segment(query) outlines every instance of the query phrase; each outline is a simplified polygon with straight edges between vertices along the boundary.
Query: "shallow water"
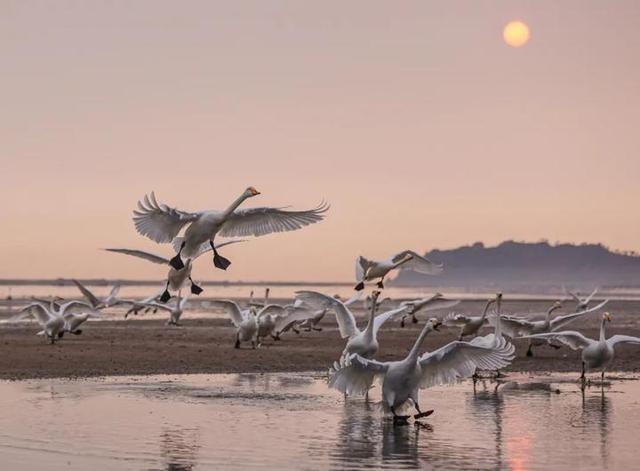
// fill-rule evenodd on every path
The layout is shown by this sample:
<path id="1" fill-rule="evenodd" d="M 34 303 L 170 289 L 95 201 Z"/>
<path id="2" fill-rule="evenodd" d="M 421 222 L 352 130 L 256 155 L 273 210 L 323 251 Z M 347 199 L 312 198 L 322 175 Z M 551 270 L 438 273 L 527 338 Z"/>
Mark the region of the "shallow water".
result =
<path id="1" fill-rule="evenodd" d="M 361 399 L 344 400 L 340 394 L 327 389 L 324 379 L 316 374 L 246 374 L 109 378 L 101 380 L 35 380 L 19 382 L 0 382 L 0 453 L 4 469 L 20 470 L 35 469 L 132 469 L 164 470 L 274 468 L 315 469 L 337 468 L 440 469 L 633 469 L 637 460 L 637 431 L 640 424 L 640 382 L 619 377 L 602 389 L 594 385 L 583 397 L 573 375 L 529 377 L 516 374 L 508 377 L 518 385 L 507 384 L 501 392 L 494 393 L 495 383 L 480 382 L 474 395 L 472 382 L 422 391 L 422 409 L 436 409 L 434 414 L 419 425 L 396 426 L 380 411 L 378 387 L 369 403 Z"/>

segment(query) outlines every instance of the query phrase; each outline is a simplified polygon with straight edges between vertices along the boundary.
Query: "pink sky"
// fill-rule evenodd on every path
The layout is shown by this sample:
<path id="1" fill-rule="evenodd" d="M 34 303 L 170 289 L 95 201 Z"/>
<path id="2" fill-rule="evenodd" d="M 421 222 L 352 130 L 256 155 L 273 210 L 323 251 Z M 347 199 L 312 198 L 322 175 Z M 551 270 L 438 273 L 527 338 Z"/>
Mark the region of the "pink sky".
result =
<path id="1" fill-rule="evenodd" d="M 355 256 L 383 257 L 402 249 L 447 248 L 480 240 L 490 244 L 506 239 L 602 242 L 620 250 L 640 250 L 640 131 L 640 3 L 635 1 L 370 1 L 269 1 L 215 2 L 135 1 L 15 1 L 0 4 L 0 57 L 2 61 L 0 211 L 5 236 L 0 247 L 0 278 L 91 277 L 161 278 L 162 268 L 98 250 L 103 247 L 130 247 L 168 254 L 170 250 L 136 234 L 130 218 L 137 199 L 153 189 L 161 201 L 189 210 L 224 207 L 250 184 L 263 193 L 247 204 L 310 207 L 325 197 L 333 206 L 326 222 L 301 231 L 264 237 L 222 252 L 234 262 L 227 273 L 215 270 L 207 257 L 196 268 L 198 279 L 262 280 L 351 280 Z M 533 34 L 530 43 L 518 50 L 504 45 L 501 28 L 512 19 L 527 21 Z"/>

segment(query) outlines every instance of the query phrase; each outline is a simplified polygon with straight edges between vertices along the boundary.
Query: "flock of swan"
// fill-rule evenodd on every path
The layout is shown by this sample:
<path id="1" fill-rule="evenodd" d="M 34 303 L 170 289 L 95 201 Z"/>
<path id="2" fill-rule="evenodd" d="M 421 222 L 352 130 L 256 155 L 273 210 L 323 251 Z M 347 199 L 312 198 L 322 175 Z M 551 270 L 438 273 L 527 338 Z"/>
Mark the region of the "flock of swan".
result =
<path id="1" fill-rule="evenodd" d="M 599 340 L 589 339 L 578 332 L 560 329 L 604 308 L 607 299 L 590 308 L 596 290 L 585 298 L 569 291 L 570 299 L 576 303 L 575 312 L 553 316 L 563 304 L 555 302 L 539 321 L 503 312 L 503 296 L 499 293 L 487 301 L 482 312 L 475 317 L 452 313 L 440 318 L 429 318 L 408 353 L 402 360 L 382 362 L 375 359 L 379 349 L 378 333 L 387 322 L 398 321 L 403 328 L 408 317 L 415 324 L 419 313 L 450 309 L 461 301 L 447 298 L 440 293 L 420 299 L 403 301 L 394 306 L 389 298 L 380 299 L 386 276 L 394 270 L 411 270 L 430 275 L 440 274 L 445 268 L 410 250 L 404 250 L 384 260 L 371 260 L 361 256 L 356 259 L 356 283 L 353 296 L 348 299 L 308 290 L 298 291 L 289 305 L 270 302 L 268 289 L 262 302 L 255 302 L 252 297 L 246 308 L 231 300 L 215 299 L 208 304 L 226 312 L 235 327 L 234 348 L 240 348 L 244 342 L 257 349 L 268 336 L 277 341 L 288 331 L 322 331 L 318 324 L 328 315 L 335 317 L 339 334 L 345 341 L 344 349 L 329 371 L 329 386 L 347 395 L 366 395 L 377 380 L 382 384 L 382 403 L 393 415 L 395 422 L 406 422 L 411 416 L 404 412 L 408 406 L 415 408 L 415 420 L 427 416 L 433 411 L 423 411 L 419 404 L 419 390 L 437 385 L 450 384 L 485 371 L 497 372 L 511 364 L 515 357 L 514 339 L 524 339 L 528 344 L 527 356 L 533 355 L 533 347 L 545 344 L 557 348 L 564 346 L 581 351 L 583 386 L 586 371 L 599 370 L 603 376 L 614 357 L 615 347 L 623 343 L 640 344 L 640 338 L 622 335 L 606 338 L 604 325 L 612 319 L 610 313 L 603 313 Z M 53 343 L 68 333 L 78 335 L 82 333 L 81 325 L 90 318 L 98 316 L 101 310 L 116 306 L 127 306 L 125 317 L 147 311 L 165 310 L 169 313 L 168 324 L 178 326 L 189 298 L 180 294 L 187 285 L 192 295 L 200 295 L 204 290 L 191 278 L 195 260 L 212 252 L 214 267 L 227 270 L 232 261 L 220 254 L 220 249 L 230 244 L 244 242 L 245 238 L 298 230 L 323 220 L 330 207 L 324 203 L 307 211 L 273 207 L 239 208 L 245 201 L 260 194 L 254 187 L 249 187 L 225 209 L 189 212 L 160 203 L 153 192 L 143 198 L 134 210 L 133 221 L 138 233 L 158 243 L 172 244 L 173 250 L 166 256 L 129 248 L 109 248 L 104 250 L 139 258 L 166 267 L 166 278 L 160 292 L 142 300 L 118 298 L 119 287 L 115 286 L 108 296 L 100 298 L 80 283 L 74 280 L 86 301 L 43 300 L 35 299 L 24 307 L 14 319 L 34 318 L 42 328 L 38 333 Z M 458 339 L 430 352 L 424 352 L 422 346 L 427 335 L 443 326 L 459 330 Z M 360 301 L 367 283 L 375 286 L 364 301 L 367 312 L 366 325 L 359 325 L 352 307 Z M 494 328 L 490 334 L 480 335 L 480 331 L 485 325 Z M 215 241 L 216 237 L 234 238 L 221 243 Z M 175 295 L 176 303 L 168 303 Z"/>

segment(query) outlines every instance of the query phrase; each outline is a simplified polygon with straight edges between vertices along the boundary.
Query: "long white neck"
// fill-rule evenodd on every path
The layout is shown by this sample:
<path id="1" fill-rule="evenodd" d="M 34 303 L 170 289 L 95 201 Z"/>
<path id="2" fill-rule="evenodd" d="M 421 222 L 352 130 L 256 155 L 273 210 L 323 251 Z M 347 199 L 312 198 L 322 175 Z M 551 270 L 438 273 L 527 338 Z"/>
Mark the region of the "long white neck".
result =
<path id="1" fill-rule="evenodd" d="M 377 296 L 373 296 L 372 299 L 372 303 L 371 307 L 368 321 L 367 325 L 365 329 L 365 333 L 369 336 L 372 336 L 373 334 L 374 321 L 377 304 Z"/>
<path id="2" fill-rule="evenodd" d="M 490 306 L 493 304 L 494 300 L 492 299 L 490 299 L 486 304 L 482 314 L 481 317 L 481 319 L 483 322 L 486 317 Z"/>
<path id="3" fill-rule="evenodd" d="M 223 213 L 222 217 L 225 219 L 229 217 L 248 197 L 244 191 Z"/>
<path id="4" fill-rule="evenodd" d="M 431 325 L 428 321 L 427 323 L 419 335 L 415 343 L 407 356 L 407 360 L 416 361 L 420 353 L 421 347 L 423 342 L 427 335 L 432 329 Z"/>
<path id="5" fill-rule="evenodd" d="M 599 339 L 601 343 L 602 342 L 606 341 L 605 332 L 605 326 L 606 320 L 604 317 L 601 322 L 600 333 L 600 335 Z"/>

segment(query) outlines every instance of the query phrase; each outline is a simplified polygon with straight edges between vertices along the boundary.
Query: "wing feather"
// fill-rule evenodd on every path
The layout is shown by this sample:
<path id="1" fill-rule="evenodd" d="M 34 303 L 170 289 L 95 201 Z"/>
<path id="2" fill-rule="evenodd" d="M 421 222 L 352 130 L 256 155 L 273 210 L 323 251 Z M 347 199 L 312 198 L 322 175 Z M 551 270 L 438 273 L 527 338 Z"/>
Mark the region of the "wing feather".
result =
<path id="1" fill-rule="evenodd" d="M 353 314 L 346 305 L 339 300 L 325 294 L 313 291 L 299 291 L 295 293 L 297 298 L 302 302 L 314 307 L 319 310 L 328 307 L 332 308 L 335 314 L 339 329 L 342 338 L 347 338 L 353 336 L 359 332 L 356 325 L 355 318 Z"/>
<path id="2" fill-rule="evenodd" d="M 368 391 L 377 377 L 383 377 L 388 369 L 388 363 L 379 362 L 375 360 L 366 359 L 356 354 L 349 355 L 343 355 L 339 361 L 334 362 L 333 366 L 329 371 L 329 387 L 337 390 L 349 395 L 363 395 Z"/>
<path id="3" fill-rule="evenodd" d="M 527 339 L 532 339 L 555 340 L 560 342 L 574 350 L 585 348 L 595 341 L 589 339 L 580 333 L 575 331 L 562 331 L 560 332 L 554 332 L 537 334 L 521 337 Z"/>
<path id="4" fill-rule="evenodd" d="M 143 200 L 138 202 L 138 209 L 133 211 L 133 219 L 136 230 L 141 234 L 158 243 L 166 243 L 172 241 L 186 224 L 195 220 L 199 217 L 199 213 L 190 213 L 158 203 L 153 192 L 149 195 L 145 195 Z"/>
<path id="5" fill-rule="evenodd" d="M 409 256 L 412 258 L 400 266 L 401 269 L 409 269 L 423 274 L 434 275 L 440 274 L 444 268 L 443 264 L 440 264 L 433 262 L 425 257 L 420 255 L 414 251 L 410 250 L 405 250 L 395 255 L 392 259 L 394 263 L 397 263 Z"/>

